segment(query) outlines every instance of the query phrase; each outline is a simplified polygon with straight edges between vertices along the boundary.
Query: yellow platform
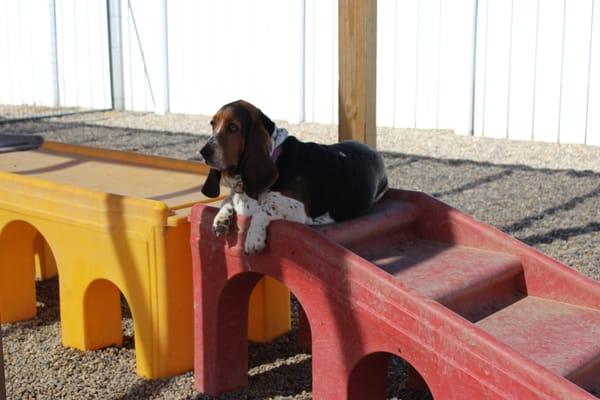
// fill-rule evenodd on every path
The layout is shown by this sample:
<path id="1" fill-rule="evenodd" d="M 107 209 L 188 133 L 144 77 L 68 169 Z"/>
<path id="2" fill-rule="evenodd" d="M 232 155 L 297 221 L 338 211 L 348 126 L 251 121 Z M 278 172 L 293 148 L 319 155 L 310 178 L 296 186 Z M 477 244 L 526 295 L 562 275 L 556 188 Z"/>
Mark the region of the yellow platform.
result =
<path id="1" fill-rule="evenodd" d="M 14 322 L 36 316 L 35 276 L 42 278 L 59 274 L 60 313 L 63 345 L 89 350 L 122 343 L 120 293 L 124 296 L 130 308 L 134 324 L 137 373 L 148 378 L 167 377 L 193 368 L 193 318 L 191 260 L 188 215 L 190 206 L 196 202 L 215 202 L 199 193 L 209 167 L 201 163 L 48 142 L 38 150 L 0 154 L 0 313 L 2 322 Z M 276 281 L 262 281 L 253 292 L 250 310 L 249 336 L 252 340 L 265 341 L 290 330 L 289 293 Z"/>

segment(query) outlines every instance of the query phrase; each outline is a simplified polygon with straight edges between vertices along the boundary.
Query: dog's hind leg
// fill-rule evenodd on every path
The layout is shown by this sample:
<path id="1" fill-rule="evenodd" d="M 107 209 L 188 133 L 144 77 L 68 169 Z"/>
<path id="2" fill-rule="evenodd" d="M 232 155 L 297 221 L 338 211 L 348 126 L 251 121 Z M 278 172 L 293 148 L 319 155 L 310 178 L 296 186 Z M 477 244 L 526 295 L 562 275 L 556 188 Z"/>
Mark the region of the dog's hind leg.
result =
<path id="1" fill-rule="evenodd" d="M 319 216 L 315 218 L 308 218 L 307 222 L 305 223 L 308 225 L 323 225 L 333 223 L 336 221 L 328 214 L 330 213 L 326 213 L 324 214 Z"/>

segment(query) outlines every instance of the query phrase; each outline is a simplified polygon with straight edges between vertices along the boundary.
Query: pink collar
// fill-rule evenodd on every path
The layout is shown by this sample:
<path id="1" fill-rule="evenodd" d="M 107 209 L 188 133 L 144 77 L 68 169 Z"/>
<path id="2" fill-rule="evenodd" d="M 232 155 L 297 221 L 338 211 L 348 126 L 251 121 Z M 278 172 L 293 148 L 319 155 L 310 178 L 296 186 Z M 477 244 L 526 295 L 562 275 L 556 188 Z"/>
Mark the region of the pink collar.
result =
<path id="1" fill-rule="evenodd" d="M 270 157 L 271 157 L 271 159 L 275 164 L 277 161 L 277 160 L 281 154 L 282 150 L 282 145 L 280 145 L 273 150 Z"/>

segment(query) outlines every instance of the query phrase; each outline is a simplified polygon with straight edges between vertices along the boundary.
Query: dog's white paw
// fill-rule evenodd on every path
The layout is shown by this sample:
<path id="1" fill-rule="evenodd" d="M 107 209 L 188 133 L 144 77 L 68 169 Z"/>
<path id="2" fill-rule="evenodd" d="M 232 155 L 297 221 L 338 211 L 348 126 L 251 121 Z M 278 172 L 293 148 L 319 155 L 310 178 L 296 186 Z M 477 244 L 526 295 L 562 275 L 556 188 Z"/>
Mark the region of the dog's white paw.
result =
<path id="1" fill-rule="evenodd" d="M 213 233 L 217 236 L 222 236 L 226 235 L 229 231 L 232 223 L 232 213 L 228 211 L 222 212 L 220 211 L 215 217 L 213 221 L 212 228 Z"/>
<path id="2" fill-rule="evenodd" d="M 261 252 L 265 249 L 266 245 L 267 236 L 266 229 L 258 224 L 251 224 L 246 237 L 244 244 L 244 252 L 249 255 L 257 254 Z"/>
<path id="3" fill-rule="evenodd" d="M 213 222 L 212 229 L 213 233 L 218 237 L 226 235 L 229 231 L 230 229 L 231 221 L 228 219 L 215 219 Z"/>
<path id="4" fill-rule="evenodd" d="M 251 237 L 247 236 L 244 245 L 244 250 L 245 254 L 252 255 L 260 253 L 265 249 L 266 245 L 266 237 L 257 237 L 259 236 Z"/>

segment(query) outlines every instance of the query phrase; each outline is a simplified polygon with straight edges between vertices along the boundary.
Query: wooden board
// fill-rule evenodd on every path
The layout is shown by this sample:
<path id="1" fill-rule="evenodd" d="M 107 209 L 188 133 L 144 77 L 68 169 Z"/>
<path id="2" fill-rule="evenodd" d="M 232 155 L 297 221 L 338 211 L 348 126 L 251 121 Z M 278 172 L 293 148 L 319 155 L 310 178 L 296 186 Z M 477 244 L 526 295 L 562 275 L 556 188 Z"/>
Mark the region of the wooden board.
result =
<path id="1" fill-rule="evenodd" d="M 339 141 L 350 140 L 355 140 L 366 143 L 372 147 L 376 148 L 376 62 L 377 4 L 376 0 L 339 0 Z"/>

